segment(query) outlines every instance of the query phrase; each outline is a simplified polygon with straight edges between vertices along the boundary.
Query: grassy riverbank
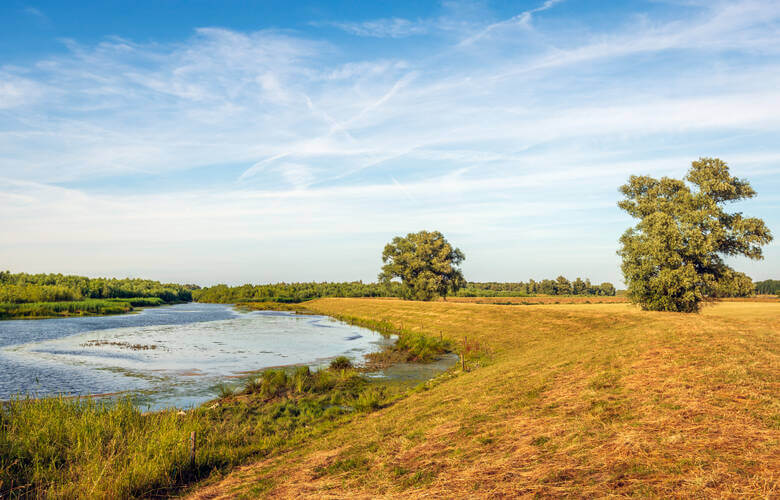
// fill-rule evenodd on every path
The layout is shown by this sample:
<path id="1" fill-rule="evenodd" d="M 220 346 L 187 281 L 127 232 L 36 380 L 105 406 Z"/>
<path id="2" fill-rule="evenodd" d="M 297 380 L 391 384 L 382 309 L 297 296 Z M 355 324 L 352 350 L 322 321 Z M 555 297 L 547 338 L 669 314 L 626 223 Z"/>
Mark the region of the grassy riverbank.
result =
<path id="1" fill-rule="evenodd" d="M 57 317 L 80 316 L 93 316 L 119 314 L 127 313 L 133 311 L 135 307 L 148 307 L 166 304 L 165 300 L 155 297 L 138 297 L 134 298 L 112 299 L 90 299 L 75 301 L 16 303 L 0 303 L 0 320 L 7 319 L 40 319 Z"/>
<path id="2" fill-rule="evenodd" d="M 304 368 L 290 373 L 280 370 L 265 371 L 237 394 L 227 394 L 218 400 L 193 411 L 181 412 L 175 410 L 143 414 L 128 401 L 104 402 L 55 399 L 13 401 L 0 409 L 3 427 L 0 437 L 0 496 L 64 498 L 121 498 L 168 494 L 193 481 L 224 472 L 250 457 L 261 457 L 279 448 L 292 446 L 348 420 L 358 413 L 375 410 L 390 401 L 394 395 L 388 387 L 370 383 L 355 370 L 347 369 L 310 372 Z M 190 432 L 196 432 L 196 457 L 194 465 L 189 463 Z"/>
<path id="3" fill-rule="evenodd" d="M 225 387 L 220 398 L 191 411 L 183 412 L 176 410 L 144 414 L 128 401 L 108 402 L 54 398 L 39 400 L 21 399 L 0 405 L 0 497 L 95 498 L 120 498 L 170 495 L 196 481 L 226 473 L 235 466 L 294 446 L 329 431 L 362 414 L 376 410 L 392 402 L 406 391 L 404 384 L 372 380 L 351 366 L 346 358 L 336 358 L 329 369 L 310 371 L 307 367 L 267 370 L 250 378 L 238 392 Z M 376 359 L 426 360 L 443 352 L 449 346 L 446 341 L 386 327 L 383 333 L 399 335 L 401 342 Z M 194 464 L 190 463 L 189 440 L 191 431 L 196 433 L 196 454 Z"/>
<path id="4" fill-rule="evenodd" d="M 323 299 L 306 305 L 317 312 L 360 318 L 431 333 L 479 347 L 469 354 L 469 371 L 365 416 L 350 421 L 295 448 L 260 461 L 196 493 L 199 498 L 265 495 L 269 498 L 368 497 L 509 497 L 528 496 L 773 497 L 780 489 L 780 303 L 728 302 L 706 307 L 702 313 L 694 315 L 642 311 L 628 304 L 536 305 L 530 307 L 442 302 L 422 303 L 393 300 Z"/>
<path id="5" fill-rule="evenodd" d="M 0 442 L 0 491 L 52 497 L 112 497 L 165 495 L 207 478 L 202 488 L 192 493 L 197 499 L 244 496 L 276 498 L 355 497 L 547 496 L 772 497 L 780 488 L 780 302 L 728 302 L 710 306 L 697 315 L 645 312 L 627 304 L 560 304 L 508 307 L 503 305 L 364 299 L 322 299 L 305 304 L 308 309 L 382 330 L 404 330 L 406 339 L 428 339 L 418 346 L 444 338 L 466 352 L 467 372 L 454 371 L 415 391 L 400 393 L 392 386 L 371 385 L 355 371 L 336 369 L 319 374 L 271 371 L 236 394 L 182 415 L 174 411 L 144 415 L 126 404 L 102 407 L 97 403 L 54 400 L 14 403 L 3 408 Z M 192 430 L 198 435 L 196 465 L 189 466 L 188 439 Z M 422 347 L 411 358 L 424 356 Z"/>

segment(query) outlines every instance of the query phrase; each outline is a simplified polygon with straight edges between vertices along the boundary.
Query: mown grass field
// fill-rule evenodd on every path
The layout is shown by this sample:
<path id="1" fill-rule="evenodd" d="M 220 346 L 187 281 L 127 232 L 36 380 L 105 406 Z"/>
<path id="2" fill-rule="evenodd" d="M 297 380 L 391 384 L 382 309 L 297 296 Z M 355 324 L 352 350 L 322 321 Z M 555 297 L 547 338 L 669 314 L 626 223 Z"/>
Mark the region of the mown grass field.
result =
<path id="1" fill-rule="evenodd" d="M 531 307 L 445 302 L 426 303 L 372 299 L 320 299 L 306 305 L 317 312 L 387 322 L 461 342 L 465 339 L 479 351 L 469 353 L 468 372 L 449 377 L 376 412 L 362 415 L 297 447 L 237 470 L 222 480 L 195 491 L 192 497 L 346 498 L 404 497 L 421 498 L 612 496 L 726 498 L 775 498 L 780 496 L 780 302 L 728 302 L 706 307 L 700 315 L 644 312 L 628 304 L 535 305 Z"/>

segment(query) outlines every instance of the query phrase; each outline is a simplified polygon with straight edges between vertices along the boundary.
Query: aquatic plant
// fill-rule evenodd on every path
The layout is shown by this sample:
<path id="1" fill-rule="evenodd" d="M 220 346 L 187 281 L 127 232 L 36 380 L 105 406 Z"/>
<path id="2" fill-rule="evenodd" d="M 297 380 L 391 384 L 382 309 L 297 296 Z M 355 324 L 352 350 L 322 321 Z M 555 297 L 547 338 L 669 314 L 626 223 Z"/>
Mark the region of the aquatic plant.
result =
<path id="1" fill-rule="evenodd" d="M 345 356 L 339 356 L 330 361 L 329 368 L 332 370 L 345 370 L 353 368 L 353 364 L 349 358 Z"/>

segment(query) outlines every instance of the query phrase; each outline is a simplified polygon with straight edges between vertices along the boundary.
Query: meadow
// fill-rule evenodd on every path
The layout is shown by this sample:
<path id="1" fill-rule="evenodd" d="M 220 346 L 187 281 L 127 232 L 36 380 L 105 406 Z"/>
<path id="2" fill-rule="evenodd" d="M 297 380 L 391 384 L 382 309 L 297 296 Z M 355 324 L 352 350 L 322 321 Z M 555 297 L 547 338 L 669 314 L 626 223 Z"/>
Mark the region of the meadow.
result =
<path id="1" fill-rule="evenodd" d="M 372 362 L 428 361 L 447 349 L 463 354 L 464 364 L 415 387 L 375 382 L 336 359 L 330 369 L 314 372 L 304 368 L 273 369 L 251 377 L 239 391 L 226 386 L 221 397 L 193 411 L 143 413 L 128 402 L 56 399 L 15 401 L 0 406 L 0 494 L 11 497 L 114 498 L 185 495 L 195 498 L 361 498 L 518 497 L 529 496 L 774 497 L 780 489 L 780 300 L 766 297 L 758 301 L 732 301 L 709 305 L 699 314 L 647 312 L 627 303 L 520 304 L 512 305 L 448 301 L 423 302 L 370 298 L 326 298 L 305 303 L 306 309 L 400 337 L 399 342 Z M 189 435 L 197 433 L 195 461 L 190 462 Z"/>
<path id="2" fill-rule="evenodd" d="M 421 388 L 387 407 L 359 417 L 283 452 L 278 452 L 193 492 L 193 498 L 251 497 L 286 498 L 452 497 L 611 496 L 771 498 L 780 492 L 780 302 L 725 302 L 705 307 L 700 314 L 646 312 L 628 304 L 554 304 L 529 307 L 447 302 L 426 303 L 376 299 L 320 299 L 306 305 L 316 312 L 390 324 L 450 339 L 466 351 L 466 371 Z"/>

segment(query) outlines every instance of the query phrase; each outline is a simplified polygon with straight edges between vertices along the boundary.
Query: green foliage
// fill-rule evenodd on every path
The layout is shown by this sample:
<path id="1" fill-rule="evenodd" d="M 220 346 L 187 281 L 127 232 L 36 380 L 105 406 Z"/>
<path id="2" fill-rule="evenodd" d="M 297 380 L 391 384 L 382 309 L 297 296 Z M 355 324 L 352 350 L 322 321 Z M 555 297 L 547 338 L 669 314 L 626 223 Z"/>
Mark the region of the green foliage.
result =
<path id="1" fill-rule="evenodd" d="M 351 361 L 348 357 L 344 356 L 338 356 L 331 361 L 329 367 L 332 370 L 340 370 L 351 369 L 353 366 Z"/>
<path id="2" fill-rule="evenodd" d="M 89 400 L 71 401 L 60 398 L 39 400 L 13 400 L 0 407 L 2 426 L 0 430 L 0 497 L 104 498 L 126 498 L 175 483 L 181 475 L 187 461 L 187 448 L 184 440 L 189 431 L 197 428 L 196 423 L 190 418 L 180 419 L 171 411 L 144 416 L 128 401 L 105 403 Z"/>
<path id="3" fill-rule="evenodd" d="M 385 284 L 398 277 L 403 285 L 402 291 L 404 298 L 419 300 L 430 300 L 437 296 L 446 296 L 448 292 L 455 293 L 466 284 L 461 271 L 458 267 L 465 257 L 459 249 L 453 248 L 440 232 L 421 231 L 417 233 L 410 233 L 405 237 L 395 237 L 384 249 L 382 256 L 384 265 L 378 279 Z"/>
<path id="4" fill-rule="evenodd" d="M 241 392 L 226 390 L 218 402 L 188 412 L 168 411 L 143 413 L 129 401 L 68 400 L 63 398 L 12 400 L 0 406 L 0 498 L 120 498 L 168 496 L 184 485 L 229 469 L 251 457 L 262 457 L 278 449 L 300 443 L 335 426 L 340 420 L 358 412 L 368 412 L 381 407 L 394 397 L 384 387 L 352 370 L 310 370 L 305 366 L 290 370 L 265 370 Z M 189 437 L 192 430 L 197 433 L 197 453 L 194 468 L 189 463 Z"/>
<path id="5" fill-rule="evenodd" d="M 658 179 L 646 176 L 631 176 L 628 183 L 620 188 L 626 198 L 618 203 L 619 207 L 640 221 L 636 226 L 627 230 L 620 239 L 621 247 L 618 253 L 623 259 L 622 270 L 628 285 L 628 296 L 645 309 L 684 312 L 696 312 L 704 299 L 728 295 L 750 295 L 753 289 L 749 277 L 726 266 L 721 256 L 742 255 L 752 259 L 762 259 L 761 246 L 773 240 L 770 232 L 761 219 L 743 217 L 741 213 L 727 213 L 722 206 L 726 203 L 754 197 L 755 193 L 747 181 L 730 176 L 727 164 L 718 159 L 702 158 L 693 162 L 684 181 L 665 177 Z"/>
<path id="6" fill-rule="evenodd" d="M 132 311 L 133 307 L 129 301 L 95 300 L 90 299 L 81 301 L 59 302 L 15 303 L 0 303 L 0 319 L 23 318 L 40 318 L 60 316 L 105 315 L 126 313 Z"/>
<path id="7" fill-rule="evenodd" d="M 194 300 L 198 302 L 236 304 L 240 307 L 253 310 L 277 310 L 306 311 L 296 304 L 321 297 L 406 297 L 408 292 L 402 283 L 393 281 L 377 283 L 365 283 L 358 281 L 339 283 L 283 283 L 259 285 L 248 284 L 232 287 L 222 284 L 191 291 Z M 463 297 L 513 297 L 545 293 L 551 295 L 563 295 L 562 291 L 558 289 L 557 281 L 547 280 L 539 282 L 530 279 L 528 283 L 468 282 L 465 287 L 448 294 Z M 615 288 L 611 283 L 591 284 L 590 280 L 577 278 L 583 285 L 575 288 L 576 280 L 571 285 L 572 289 L 571 293 L 577 295 L 615 295 Z"/>
<path id="8" fill-rule="evenodd" d="M 756 282 L 755 285 L 756 292 L 760 294 L 780 295 L 780 280 L 763 280 L 765 281 Z"/>
<path id="9" fill-rule="evenodd" d="M 223 284 L 192 291 L 193 300 L 199 302 L 241 304 L 253 309 L 262 309 L 261 303 L 267 302 L 282 303 L 297 303 L 323 297 L 398 297 L 401 285 L 397 283 L 364 283 L 360 280 L 355 282 L 333 283 L 324 282 L 320 283 L 283 283 L 260 285 L 254 285 L 248 284 L 232 287 Z"/>
<path id="10" fill-rule="evenodd" d="M 614 296 L 616 292 L 615 286 L 607 281 L 599 285 L 594 284 L 588 279 L 583 280 L 578 277 L 572 282 L 561 276 L 555 280 L 548 279 L 540 281 L 530 280 L 526 282 L 468 282 L 465 288 L 460 289 L 455 295 L 462 297 L 516 297 L 531 296 L 536 294 L 557 295 L 569 295 Z"/>
<path id="11" fill-rule="evenodd" d="M 380 333 L 384 336 L 397 336 L 396 343 L 384 352 L 367 354 L 368 358 L 380 361 L 384 357 L 388 357 L 395 361 L 422 362 L 429 362 L 452 350 L 452 345 L 450 341 L 433 335 L 427 335 L 423 332 L 395 327 L 391 322 L 366 319 L 353 316 L 334 314 L 333 317 L 348 324 L 369 328 Z"/>
<path id="12" fill-rule="evenodd" d="M 0 272 L 0 303 L 27 303 L 77 301 L 91 299 L 118 299 L 157 298 L 167 303 L 174 302 L 187 302 L 192 300 L 192 290 L 198 288 L 194 285 L 164 284 L 156 281 L 130 278 L 122 279 L 90 278 L 79 276 L 56 274 L 36 274 Z"/>

